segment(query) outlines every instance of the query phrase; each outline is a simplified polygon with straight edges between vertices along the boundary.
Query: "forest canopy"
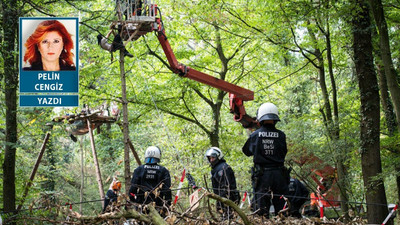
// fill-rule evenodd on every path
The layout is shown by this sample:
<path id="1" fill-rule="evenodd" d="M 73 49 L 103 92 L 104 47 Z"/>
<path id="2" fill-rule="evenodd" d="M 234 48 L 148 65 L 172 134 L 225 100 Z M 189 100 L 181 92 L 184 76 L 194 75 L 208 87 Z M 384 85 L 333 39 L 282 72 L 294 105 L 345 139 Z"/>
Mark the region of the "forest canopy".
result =
<path id="1" fill-rule="evenodd" d="M 53 1 L 33 0 L 1 0 L 0 61 L 0 141 L 0 161 L 2 165 L 0 180 L 0 218 L 6 223 L 27 223 L 32 217 L 36 224 L 61 223 L 68 216 L 75 222 L 101 223 L 108 219 L 132 218 L 146 222 L 158 223 L 158 219 L 169 224 L 196 222 L 219 223 L 218 212 L 210 210 L 219 198 L 210 192 L 205 192 L 200 201 L 200 209 L 211 211 L 202 215 L 201 210 L 190 212 L 189 197 L 195 191 L 186 178 L 177 205 L 165 221 L 156 212 L 151 220 L 144 218 L 140 211 L 125 211 L 107 218 L 100 218 L 104 196 L 114 177 L 122 182 L 120 208 L 127 199 L 132 172 L 143 161 L 147 146 L 158 146 L 162 153 L 161 164 L 170 170 L 172 195 L 177 193 L 183 169 L 192 175 L 198 187 L 210 190 L 210 165 L 204 154 L 210 146 L 219 147 L 235 174 L 240 194 L 252 193 L 251 170 L 253 159 L 243 154 L 242 148 L 253 129 L 247 129 L 234 120 L 230 105 L 229 92 L 193 80 L 181 71 L 176 71 L 165 54 L 156 31 L 149 31 L 123 42 L 125 46 L 113 52 L 101 49 L 97 35 L 108 38 L 109 44 L 119 31 L 116 22 L 126 21 L 128 16 L 116 7 L 116 1 L 80 0 Z M 163 0 L 158 2 L 144 1 L 158 6 L 157 18 L 161 18 L 163 31 L 178 62 L 192 69 L 254 92 L 254 99 L 243 102 L 249 118 L 255 117 L 261 104 L 270 101 L 278 107 L 280 120 L 275 126 L 286 133 L 288 150 L 284 166 L 291 168 L 291 176 L 301 180 L 310 192 L 316 192 L 323 176 L 319 172 L 332 168 L 331 178 L 337 187 L 335 198 L 338 206 L 326 209 L 325 217 L 345 223 L 355 218 L 362 223 L 381 224 L 389 214 L 388 204 L 398 204 L 400 197 L 400 164 L 399 131 L 400 127 L 399 44 L 399 24 L 400 2 L 391 0 L 309 1 L 211 0 L 207 1 Z M 75 107 L 19 107 L 19 48 L 19 17 L 79 18 L 79 106 Z M 243 215 L 235 213 L 238 223 L 257 223 L 259 218 L 253 218 L 249 204 L 244 202 Z M 84 126 L 84 133 L 73 132 Z M 124 56 L 125 48 L 133 57 Z M 270 219 L 276 222 L 278 216 Z"/>

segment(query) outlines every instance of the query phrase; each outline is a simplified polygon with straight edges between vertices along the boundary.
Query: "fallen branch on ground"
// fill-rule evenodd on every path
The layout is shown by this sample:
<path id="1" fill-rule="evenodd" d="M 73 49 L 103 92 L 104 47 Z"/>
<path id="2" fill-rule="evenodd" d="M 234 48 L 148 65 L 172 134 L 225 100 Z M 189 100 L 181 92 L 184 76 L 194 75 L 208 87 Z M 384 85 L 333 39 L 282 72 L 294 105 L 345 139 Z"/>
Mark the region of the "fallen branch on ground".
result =
<path id="1" fill-rule="evenodd" d="M 224 198 L 220 196 L 213 193 L 207 193 L 206 196 L 210 198 L 214 199 L 221 202 L 222 203 L 233 208 L 236 211 L 243 221 L 245 225 L 250 225 L 252 224 L 249 220 L 245 213 L 232 201 L 226 198 Z"/>

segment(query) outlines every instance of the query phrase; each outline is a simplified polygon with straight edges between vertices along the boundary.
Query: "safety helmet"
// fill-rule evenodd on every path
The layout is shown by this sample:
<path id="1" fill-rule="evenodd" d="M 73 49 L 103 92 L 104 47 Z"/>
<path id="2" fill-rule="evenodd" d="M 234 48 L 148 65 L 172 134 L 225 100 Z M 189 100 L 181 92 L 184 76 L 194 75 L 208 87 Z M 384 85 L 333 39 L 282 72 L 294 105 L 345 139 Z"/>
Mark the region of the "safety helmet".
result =
<path id="1" fill-rule="evenodd" d="M 147 148 L 145 152 L 145 163 L 158 163 L 160 161 L 161 155 L 161 150 L 156 146 L 151 146 Z"/>
<path id="2" fill-rule="evenodd" d="M 278 114 L 278 108 L 272 103 L 263 103 L 259 108 L 257 112 L 257 120 L 260 122 L 266 120 L 280 121 Z"/>
<path id="3" fill-rule="evenodd" d="M 217 147 L 212 147 L 208 149 L 207 150 L 205 154 L 205 156 L 212 166 L 214 166 L 217 162 L 223 158 L 223 154 L 221 150 Z M 216 160 L 211 162 L 209 159 L 209 157 L 213 157 L 217 159 Z"/>
<path id="4" fill-rule="evenodd" d="M 114 180 L 116 181 L 113 181 L 112 185 L 112 189 L 115 190 L 120 190 L 121 188 L 121 182 L 118 180 Z"/>

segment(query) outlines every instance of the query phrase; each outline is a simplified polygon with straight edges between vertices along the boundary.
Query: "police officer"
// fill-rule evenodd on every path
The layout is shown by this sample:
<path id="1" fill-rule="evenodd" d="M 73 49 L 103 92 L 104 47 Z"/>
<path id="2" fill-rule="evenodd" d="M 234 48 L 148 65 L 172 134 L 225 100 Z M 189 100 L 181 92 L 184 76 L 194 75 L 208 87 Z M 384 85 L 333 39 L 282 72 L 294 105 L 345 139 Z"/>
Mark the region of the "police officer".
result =
<path id="1" fill-rule="evenodd" d="M 237 190 L 236 181 L 235 177 L 234 172 L 231 167 L 227 164 L 225 159 L 223 158 L 223 154 L 221 150 L 217 147 L 211 147 L 206 151 L 205 156 L 208 160 L 212 169 L 211 172 L 211 178 L 213 190 L 214 193 L 222 197 L 229 199 L 238 204 L 240 197 L 239 193 Z M 231 217 L 233 212 L 231 208 L 223 205 L 221 202 L 217 202 L 217 210 L 223 210 L 223 219 L 228 219 L 228 217 Z"/>
<path id="2" fill-rule="evenodd" d="M 118 196 L 118 194 L 121 188 L 121 182 L 118 180 L 117 179 L 113 179 L 113 181 L 111 184 L 109 189 L 106 194 L 104 201 L 104 207 L 102 212 L 105 213 L 107 208 L 107 207 L 110 203 L 117 202 Z"/>
<path id="3" fill-rule="evenodd" d="M 143 204 L 147 204 L 151 202 L 155 202 L 157 206 L 164 206 L 169 207 L 171 204 L 171 180 L 169 171 L 164 167 L 158 164 L 160 161 L 161 156 L 161 152 L 159 148 L 155 146 L 151 146 L 146 149 L 145 154 L 145 164 L 138 167 L 134 171 L 131 182 L 131 186 L 129 191 L 130 199 L 133 202 Z M 148 194 L 145 195 L 146 191 Z"/>
<path id="4" fill-rule="evenodd" d="M 253 156 L 254 167 L 252 169 L 252 180 L 253 190 L 255 194 L 253 199 L 252 206 L 253 210 L 259 214 L 269 218 L 269 209 L 271 205 L 271 199 L 274 206 L 275 212 L 279 212 L 283 208 L 285 201 L 279 196 L 288 194 L 288 184 L 290 179 L 284 166 L 285 157 L 287 153 L 286 135 L 281 131 L 275 128 L 275 124 L 280 120 L 278 114 L 278 109 L 273 103 L 264 103 L 259 107 L 257 114 L 257 119 L 260 123 L 261 127 L 252 133 L 246 142 L 242 149 L 243 153 L 247 156 Z"/>
<path id="5" fill-rule="evenodd" d="M 308 200 L 309 192 L 308 190 L 303 183 L 299 180 L 295 178 L 290 178 L 289 189 L 289 198 L 291 205 L 290 211 L 290 215 L 294 217 L 301 218 L 300 209 L 304 203 Z"/>

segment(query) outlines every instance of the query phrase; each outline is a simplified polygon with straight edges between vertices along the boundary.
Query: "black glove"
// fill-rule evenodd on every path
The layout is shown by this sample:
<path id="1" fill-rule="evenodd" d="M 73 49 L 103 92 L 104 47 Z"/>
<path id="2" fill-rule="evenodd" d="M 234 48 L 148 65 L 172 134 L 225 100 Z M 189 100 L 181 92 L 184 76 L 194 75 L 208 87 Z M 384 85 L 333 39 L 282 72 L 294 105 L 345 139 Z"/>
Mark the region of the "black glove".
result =
<path id="1" fill-rule="evenodd" d="M 190 173 L 186 173 L 186 177 L 190 186 L 192 186 L 193 189 L 197 189 L 197 187 L 194 179 L 191 175 Z"/>

